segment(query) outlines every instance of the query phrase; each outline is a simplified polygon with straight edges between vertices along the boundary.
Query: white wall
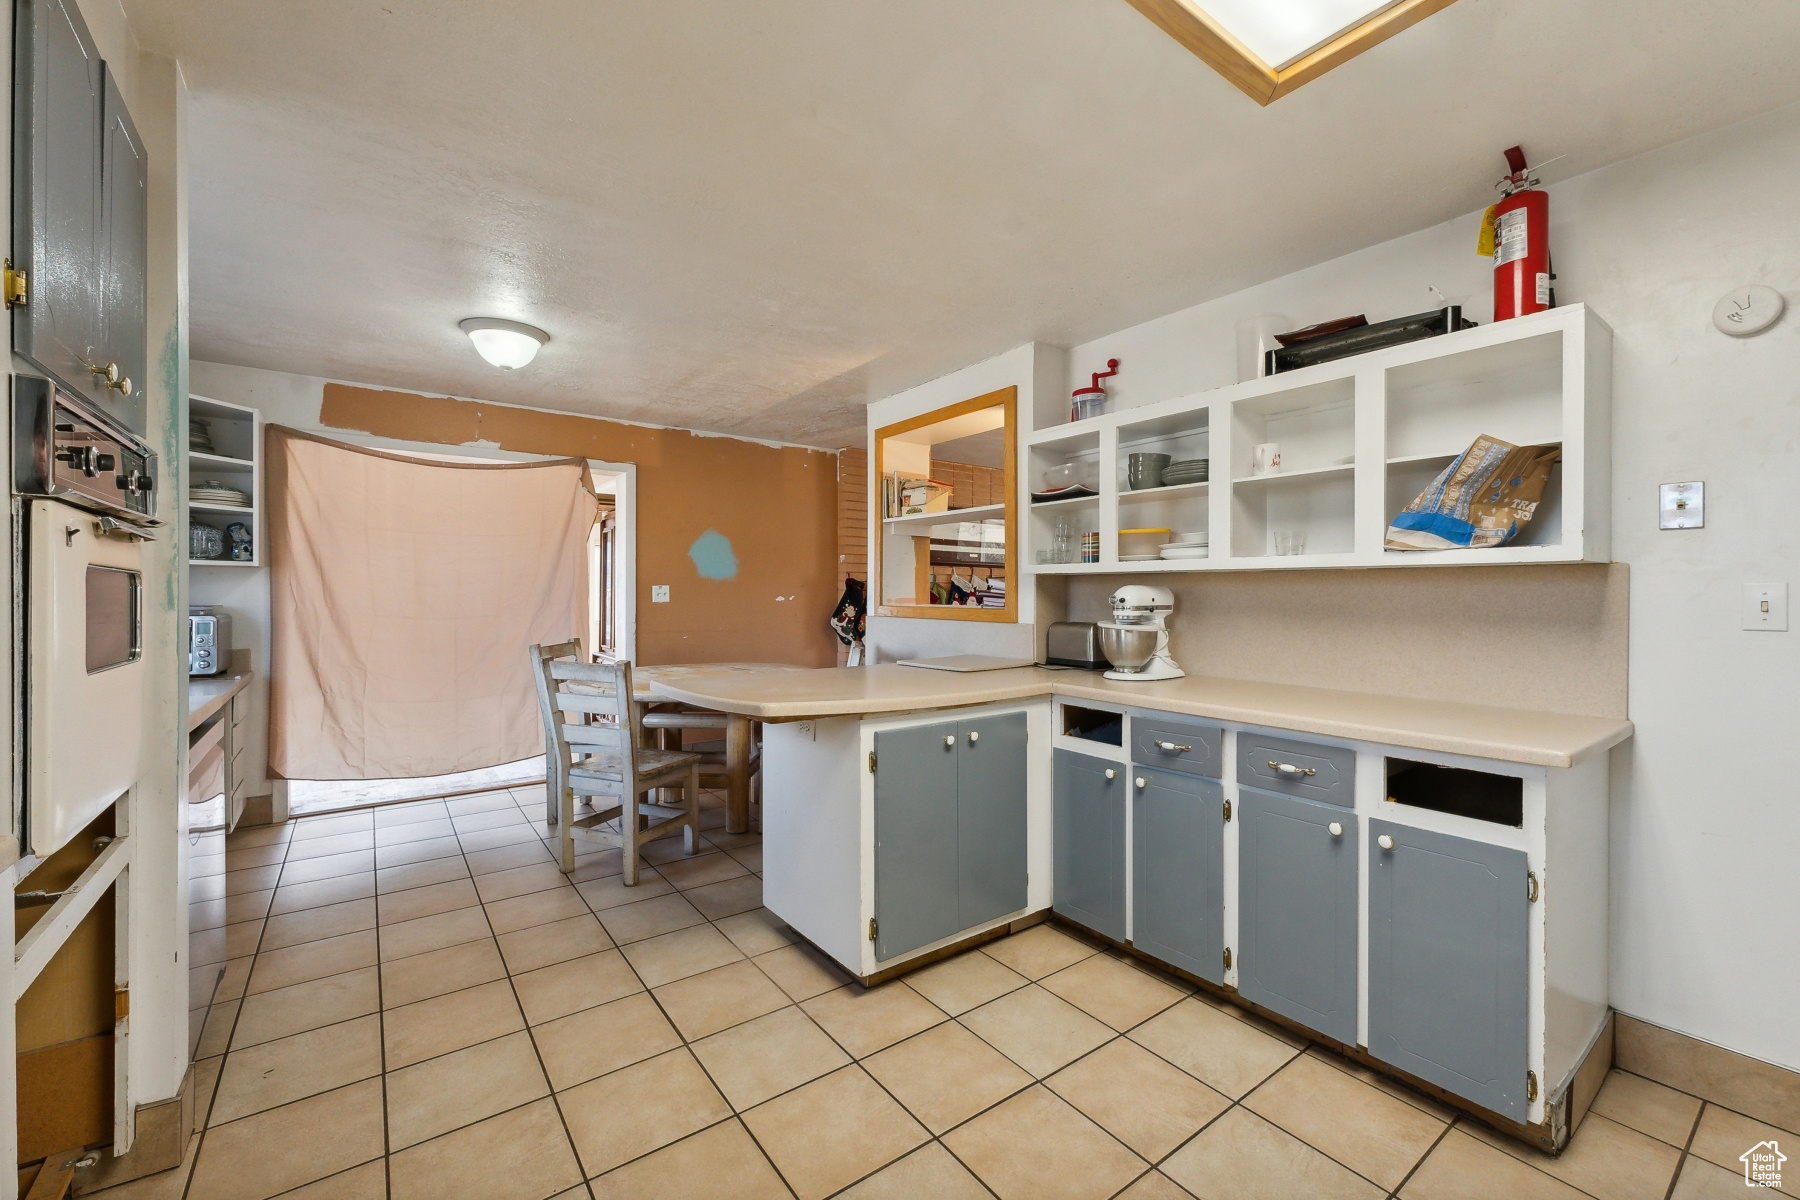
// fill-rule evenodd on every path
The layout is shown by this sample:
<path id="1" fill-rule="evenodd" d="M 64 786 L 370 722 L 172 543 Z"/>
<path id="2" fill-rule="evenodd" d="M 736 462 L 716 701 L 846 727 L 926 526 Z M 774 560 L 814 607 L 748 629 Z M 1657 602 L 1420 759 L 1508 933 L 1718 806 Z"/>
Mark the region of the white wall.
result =
<path id="1" fill-rule="evenodd" d="M 1022 439 L 1033 426 L 1034 414 L 1059 409 L 1066 413 L 1067 395 L 1062 380 L 1067 368 L 1065 350 L 1042 343 L 1029 343 L 998 356 L 872 403 L 868 410 L 868 451 L 871 467 L 869 501 L 869 547 L 873 554 L 879 518 L 879 481 L 873 475 L 876 429 L 1007 387 L 1017 387 L 1017 430 L 1020 463 L 1027 461 Z M 865 643 L 880 662 L 902 658 L 979 653 L 1018 657 L 1035 657 L 1035 591 L 1016 580 L 1007 581 L 1017 594 L 1017 624 L 932 619 L 869 616 Z M 1020 479 L 1019 506 L 1021 531 L 1028 501 Z M 870 596 L 871 609 L 879 598 Z"/>
<path id="2" fill-rule="evenodd" d="M 1800 586 L 1800 534 L 1795 519 L 1800 440 L 1800 311 L 1760 338 L 1736 341 L 1712 329 L 1712 306 L 1728 289 L 1756 281 L 1800 303 L 1800 107 L 1791 107 L 1550 187 L 1552 244 L 1560 302 L 1586 302 L 1614 328 L 1613 544 L 1616 560 L 1631 563 L 1632 603 L 1629 704 L 1638 735 L 1613 755 L 1612 998 L 1621 1011 L 1783 1066 L 1800 1069 L 1800 868 L 1800 791 L 1784 762 L 1800 706 L 1800 633 L 1742 632 L 1737 599 L 1743 582 L 1785 580 Z M 1281 314 L 1288 328 L 1359 311 L 1376 320 L 1437 307 L 1433 285 L 1481 322 L 1491 318 L 1491 262 L 1474 254 L 1479 216 L 1474 214 L 1071 348 L 1064 393 L 1113 356 L 1122 364 L 1110 387 L 1116 406 L 1138 405 L 1237 382 L 1239 330 L 1263 314 Z M 1659 482 L 1707 480 L 1707 529 L 1664 533 L 1656 527 Z"/>

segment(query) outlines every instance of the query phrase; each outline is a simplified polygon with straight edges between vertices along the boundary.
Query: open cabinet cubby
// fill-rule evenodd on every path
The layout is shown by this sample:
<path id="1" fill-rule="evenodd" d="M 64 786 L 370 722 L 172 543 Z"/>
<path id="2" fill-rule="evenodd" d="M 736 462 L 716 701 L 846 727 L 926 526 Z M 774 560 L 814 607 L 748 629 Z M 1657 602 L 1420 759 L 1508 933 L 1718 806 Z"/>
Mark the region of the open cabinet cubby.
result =
<path id="1" fill-rule="evenodd" d="M 1025 437 L 1031 489 L 1054 467 L 1078 462 L 1099 493 L 1085 500 L 1032 504 L 1026 525 L 1025 569 L 1042 574 L 1609 561 L 1611 330 L 1584 305 L 1574 305 L 1034 432 Z M 1383 546 L 1390 521 L 1482 434 L 1518 445 L 1558 445 L 1561 455 L 1533 519 L 1513 542 L 1498 548 L 1392 551 Z M 1208 556 L 1122 562 L 1119 531 L 1167 528 L 1173 540 L 1207 534 Z M 1209 460 L 1208 479 L 1157 488 L 1131 489 L 1128 463 L 1139 452 L 1168 454 L 1173 461 Z M 1054 549 L 1059 519 L 1075 514 L 1076 532 L 1099 531 L 1099 562 L 1059 562 L 1038 552 Z M 1280 468 L 1258 472 L 1257 447 L 1268 442 L 1280 447 Z"/>

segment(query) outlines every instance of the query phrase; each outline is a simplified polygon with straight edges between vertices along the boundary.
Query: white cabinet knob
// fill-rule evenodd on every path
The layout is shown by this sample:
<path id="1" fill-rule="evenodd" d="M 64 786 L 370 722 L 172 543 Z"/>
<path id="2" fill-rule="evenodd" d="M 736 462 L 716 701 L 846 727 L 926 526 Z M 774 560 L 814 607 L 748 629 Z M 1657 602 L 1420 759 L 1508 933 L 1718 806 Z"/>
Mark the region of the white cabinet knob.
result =
<path id="1" fill-rule="evenodd" d="M 971 744 L 976 743 L 979 738 L 979 733 L 976 731 L 970 731 L 968 735 L 968 739 Z"/>
<path id="2" fill-rule="evenodd" d="M 1342 836 L 1344 829 L 1342 824 L 1334 821 L 1328 824 L 1328 830 L 1333 837 L 1338 837 Z"/>
<path id="3" fill-rule="evenodd" d="M 1104 772 L 1106 780 L 1112 780 L 1116 778 L 1116 770 L 1109 768 Z"/>
<path id="4" fill-rule="evenodd" d="M 1381 848 L 1385 850 L 1392 850 L 1395 844 L 1391 835 L 1383 834 L 1378 837 L 1378 843 Z"/>
<path id="5" fill-rule="evenodd" d="M 1135 778 L 1135 785 L 1140 789 L 1147 787 L 1147 782 L 1146 778 L 1141 776 Z"/>
<path id="6" fill-rule="evenodd" d="M 954 747 L 954 735 L 946 735 L 944 739 L 944 743 L 946 747 Z"/>

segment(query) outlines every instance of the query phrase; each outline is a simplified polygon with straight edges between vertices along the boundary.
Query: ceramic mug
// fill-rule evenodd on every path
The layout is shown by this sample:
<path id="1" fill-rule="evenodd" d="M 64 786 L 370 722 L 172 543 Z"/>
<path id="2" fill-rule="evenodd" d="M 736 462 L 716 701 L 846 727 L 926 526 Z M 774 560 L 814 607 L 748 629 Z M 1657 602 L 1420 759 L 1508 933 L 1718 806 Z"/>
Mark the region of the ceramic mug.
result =
<path id="1" fill-rule="evenodd" d="M 1131 491 L 1161 487 L 1163 483 L 1163 472 L 1172 460 L 1172 455 L 1161 453 L 1131 453 L 1127 459 L 1127 482 Z"/>
<path id="2" fill-rule="evenodd" d="M 1279 443 L 1270 442 L 1254 445 L 1254 471 L 1258 476 L 1279 472 L 1281 465 L 1281 456 Z"/>

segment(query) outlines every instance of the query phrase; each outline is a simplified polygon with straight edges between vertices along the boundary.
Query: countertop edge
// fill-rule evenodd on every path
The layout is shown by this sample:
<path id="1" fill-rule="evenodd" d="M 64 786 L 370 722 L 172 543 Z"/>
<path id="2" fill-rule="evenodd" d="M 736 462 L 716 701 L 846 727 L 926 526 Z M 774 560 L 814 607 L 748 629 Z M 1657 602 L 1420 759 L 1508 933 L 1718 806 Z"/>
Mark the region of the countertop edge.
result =
<path id="1" fill-rule="evenodd" d="M 224 709 L 225 705 L 246 687 L 254 676 L 254 672 L 247 671 L 239 674 L 222 676 L 212 676 L 201 678 L 199 682 L 203 685 L 215 685 L 222 681 L 230 681 L 230 685 L 218 694 L 206 698 L 196 707 L 192 701 L 194 681 L 190 679 L 190 703 L 187 727 L 189 734 Z"/>
<path id="2" fill-rule="evenodd" d="M 728 704 L 700 689 L 667 683 L 657 689 L 674 699 L 699 706 L 738 712 L 755 720 L 782 722 L 822 718 L 885 716 L 1059 696 L 1319 735 L 1534 766 L 1566 769 L 1631 739 L 1636 729 L 1629 719 L 1546 713 L 1535 714 L 1593 723 L 1593 728 L 1572 743 L 1558 749 L 1510 740 L 1488 740 L 1426 730 L 1401 728 L 1385 722 L 1357 722 L 1305 716 L 1278 709 L 1203 703 L 1153 695 L 1132 701 L 1105 687 L 1071 682 L 1034 681 L 969 688 L 975 695 L 968 699 L 954 699 L 948 694 L 930 699 L 915 697 L 889 702 L 849 699 L 812 702 L 792 701 L 757 703 L 734 699 Z M 1371 694 L 1373 699 L 1398 699 Z"/>

